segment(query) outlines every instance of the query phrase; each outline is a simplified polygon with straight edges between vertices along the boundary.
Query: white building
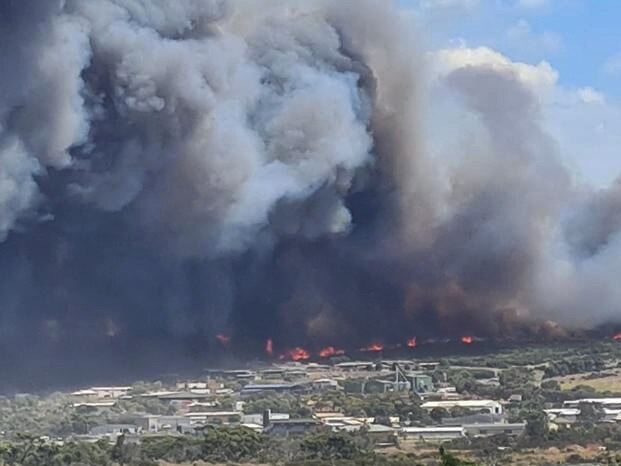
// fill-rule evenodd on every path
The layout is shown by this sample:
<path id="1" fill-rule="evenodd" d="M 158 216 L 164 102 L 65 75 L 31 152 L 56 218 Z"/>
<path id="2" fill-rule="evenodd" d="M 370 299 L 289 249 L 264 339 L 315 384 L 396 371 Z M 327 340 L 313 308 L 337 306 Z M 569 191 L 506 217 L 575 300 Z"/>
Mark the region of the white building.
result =
<path id="1" fill-rule="evenodd" d="M 609 409 L 621 409 L 621 398 L 589 398 L 574 400 L 568 400 L 563 403 L 564 407 L 571 408 L 578 408 L 580 404 L 596 404 Z"/>
<path id="2" fill-rule="evenodd" d="M 402 441 L 411 441 L 418 442 L 422 441 L 431 442 L 440 442 L 447 441 L 463 437 L 465 436 L 465 429 L 462 427 L 404 427 L 399 432 L 399 436 Z"/>
<path id="3" fill-rule="evenodd" d="M 453 408 L 462 408 L 474 411 L 484 411 L 493 414 L 502 414 L 503 410 L 502 404 L 500 402 L 492 400 L 444 400 L 442 401 L 429 401 L 422 404 L 421 407 L 429 411 L 438 408 L 449 410 Z"/>

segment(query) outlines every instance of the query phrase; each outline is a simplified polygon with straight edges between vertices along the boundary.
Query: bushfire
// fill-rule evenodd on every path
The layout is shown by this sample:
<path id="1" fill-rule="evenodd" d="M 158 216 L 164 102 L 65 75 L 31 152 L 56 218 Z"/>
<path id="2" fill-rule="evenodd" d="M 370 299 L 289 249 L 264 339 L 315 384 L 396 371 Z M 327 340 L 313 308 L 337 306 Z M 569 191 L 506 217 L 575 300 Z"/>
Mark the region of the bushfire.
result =
<path id="1" fill-rule="evenodd" d="M 408 339 L 407 343 L 407 347 L 411 349 L 416 348 L 417 345 L 417 341 L 416 337 L 411 337 L 413 338 Z"/>
<path id="2" fill-rule="evenodd" d="M 328 358 L 334 356 L 341 355 L 345 354 L 345 351 L 341 349 L 337 349 L 331 345 L 320 350 L 318 354 L 322 358 Z"/>
<path id="3" fill-rule="evenodd" d="M 293 361 L 304 361 L 309 360 L 311 356 L 309 352 L 305 349 L 301 347 L 297 347 L 293 349 L 288 351 L 285 355 L 285 356 Z"/>
<path id="4" fill-rule="evenodd" d="M 471 336 L 464 336 L 461 338 L 461 342 L 464 344 L 472 344 L 473 342 L 473 337 Z"/>
<path id="5" fill-rule="evenodd" d="M 384 350 L 384 345 L 380 343 L 375 342 L 370 345 L 362 350 L 362 351 L 379 352 L 380 352 Z"/>
<path id="6" fill-rule="evenodd" d="M 227 346 L 228 345 L 230 341 L 230 337 L 226 335 L 222 334 L 218 334 L 217 333 L 216 338 L 223 346 Z"/>
<path id="7" fill-rule="evenodd" d="M 621 332 L 617 333 L 611 338 L 616 341 L 621 341 Z"/>

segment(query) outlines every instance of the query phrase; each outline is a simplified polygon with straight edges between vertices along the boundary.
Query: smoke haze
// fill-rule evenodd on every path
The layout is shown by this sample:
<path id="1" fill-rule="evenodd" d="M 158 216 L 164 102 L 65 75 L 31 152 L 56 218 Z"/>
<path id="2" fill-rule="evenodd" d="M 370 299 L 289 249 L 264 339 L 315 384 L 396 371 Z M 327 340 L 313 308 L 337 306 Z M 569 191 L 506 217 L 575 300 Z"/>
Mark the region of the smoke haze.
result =
<path id="1" fill-rule="evenodd" d="M 0 366 L 8 384 L 24 384 L 36 370 L 42 384 L 78 380 L 114 372 L 150 373 L 163 360 L 176 363 L 260 354 L 268 337 L 281 349 L 298 345 L 359 347 L 373 340 L 400 342 L 411 336 L 520 335 L 554 330 L 548 319 L 567 327 L 590 328 L 619 318 L 621 295 L 617 282 L 621 267 L 621 182 L 601 191 L 577 188 L 561 162 L 557 145 L 541 123 L 540 92 L 556 80 L 552 69 L 512 63 L 486 49 L 459 49 L 428 52 L 411 19 L 393 3 L 382 0 L 294 0 L 290 1 L 218 0 L 8 0 L 0 5 L 0 328 Z M 229 349 L 217 343 L 216 334 L 231 336 Z"/>

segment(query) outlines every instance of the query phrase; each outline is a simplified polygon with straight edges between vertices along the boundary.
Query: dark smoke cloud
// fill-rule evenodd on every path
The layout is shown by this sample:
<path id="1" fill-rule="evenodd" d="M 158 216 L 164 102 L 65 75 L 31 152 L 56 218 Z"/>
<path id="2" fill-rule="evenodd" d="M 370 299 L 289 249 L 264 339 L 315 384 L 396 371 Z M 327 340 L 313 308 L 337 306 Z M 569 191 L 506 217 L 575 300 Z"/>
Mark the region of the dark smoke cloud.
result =
<path id="1" fill-rule="evenodd" d="M 619 244 L 621 205 L 618 185 L 600 193 L 577 192 L 558 158 L 555 142 L 543 130 L 537 96 L 518 71 L 482 63 L 453 66 L 428 90 L 434 58 L 424 54 L 412 24 L 396 6 L 381 0 L 308 1 L 200 0 L 87 0 L 45 1 L 4 1 L 0 7 L 0 232 L 0 364 L 7 384 L 27 384 L 35 371 L 41 384 L 74 382 L 123 374 L 145 374 L 221 358 L 255 356 L 270 337 L 280 349 L 293 345 L 358 347 L 374 339 L 396 342 L 413 335 L 428 336 L 515 334 L 550 330 L 546 318 L 568 325 L 593 326 L 616 317 L 621 299 L 614 282 L 621 266 Z M 430 155 L 428 140 L 438 133 L 451 138 L 451 128 L 425 122 L 437 94 L 450 103 L 447 117 L 460 112 L 477 135 L 448 158 Z M 217 345 L 217 332 L 233 337 L 227 352 Z M 602 306 L 591 308 L 596 296 Z"/>

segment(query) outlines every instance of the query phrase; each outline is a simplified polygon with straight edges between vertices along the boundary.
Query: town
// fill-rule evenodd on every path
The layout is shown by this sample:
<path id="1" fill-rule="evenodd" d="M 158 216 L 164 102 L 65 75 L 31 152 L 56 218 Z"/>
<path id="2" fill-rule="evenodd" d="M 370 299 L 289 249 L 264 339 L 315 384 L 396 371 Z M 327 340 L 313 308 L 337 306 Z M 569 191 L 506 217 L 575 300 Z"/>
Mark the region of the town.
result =
<path id="1" fill-rule="evenodd" d="M 20 394 L 0 400 L 0 426 L 4 442 L 23 443 L 24 434 L 41 445 L 94 444 L 138 450 L 144 445 L 183 439 L 199 439 L 219 432 L 236 433 L 286 447 L 279 459 L 267 458 L 266 462 L 293 460 L 299 465 L 300 445 L 312 438 L 337 438 L 352 441 L 360 455 L 361 450 L 386 460 L 406 455 L 417 464 L 437 464 L 440 445 L 478 464 L 494 464 L 500 458 L 513 458 L 515 464 L 543 464 L 576 459 L 594 460 L 612 456 L 610 447 L 621 441 L 621 346 L 614 340 L 546 344 L 516 345 L 512 348 L 463 352 L 435 359 L 430 355 L 420 357 L 411 351 L 399 359 L 385 357 L 381 351 L 366 353 L 366 358 L 354 359 L 342 354 L 317 361 L 262 361 L 234 369 L 209 368 L 193 378 L 135 383 L 127 386 L 96 386 L 42 396 Z M 221 455 L 220 461 L 252 461 L 262 456 L 255 451 L 246 457 Z"/>

